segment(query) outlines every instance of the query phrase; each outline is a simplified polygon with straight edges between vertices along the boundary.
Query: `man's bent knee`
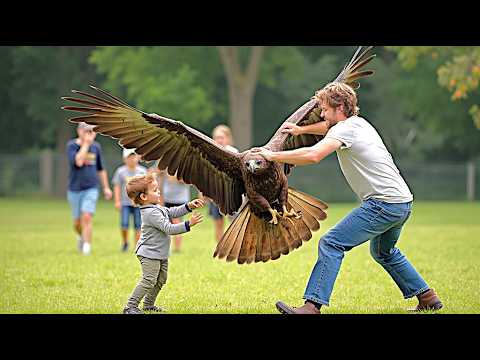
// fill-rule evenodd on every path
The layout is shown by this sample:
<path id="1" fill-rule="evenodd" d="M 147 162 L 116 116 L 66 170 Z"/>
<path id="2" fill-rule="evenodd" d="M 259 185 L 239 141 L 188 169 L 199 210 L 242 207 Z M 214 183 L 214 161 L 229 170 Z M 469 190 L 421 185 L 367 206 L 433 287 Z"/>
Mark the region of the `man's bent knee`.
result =
<path id="1" fill-rule="evenodd" d="M 332 236 L 328 233 L 321 237 L 318 246 L 318 248 L 319 254 L 322 249 L 328 251 L 342 252 L 350 250 L 350 248 L 348 248 L 342 245 Z"/>
<path id="2" fill-rule="evenodd" d="M 370 246 L 370 253 L 372 257 L 377 263 L 382 264 L 388 262 L 390 258 L 394 255 L 395 251 L 395 248 L 393 248 L 388 252 L 383 251 L 385 250 L 380 249 L 376 246 Z"/>

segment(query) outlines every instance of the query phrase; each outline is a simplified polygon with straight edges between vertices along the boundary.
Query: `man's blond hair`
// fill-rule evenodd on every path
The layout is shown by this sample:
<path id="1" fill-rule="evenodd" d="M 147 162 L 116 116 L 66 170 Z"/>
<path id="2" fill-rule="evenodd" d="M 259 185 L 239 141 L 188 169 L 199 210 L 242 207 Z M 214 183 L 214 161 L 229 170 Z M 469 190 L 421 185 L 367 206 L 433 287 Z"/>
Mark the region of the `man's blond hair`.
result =
<path id="1" fill-rule="evenodd" d="M 140 197 L 141 193 L 146 194 L 148 191 L 148 187 L 155 179 L 154 174 L 148 174 L 146 175 L 138 175 L 133 177 L 127 182 L 126 187 L 126 191 L 129 198 L 137 205 L 142 205 L 143 202 Z"/>
<path id="2" fill-rule="evenodd" d="M 354 115 L 358 115 L 360 110 L 357 104 L 357 97 L 355 92 L 353 88 L 348 85 L 344 83 L 337 82 L 333 82 L 328 84 L 323 88 L 315 93 L 314 97 L 319 104 L 325 103 L 329 106 L 335 109 L 343 105 L 344 111 L 345 116 L 349 117 Z"/>

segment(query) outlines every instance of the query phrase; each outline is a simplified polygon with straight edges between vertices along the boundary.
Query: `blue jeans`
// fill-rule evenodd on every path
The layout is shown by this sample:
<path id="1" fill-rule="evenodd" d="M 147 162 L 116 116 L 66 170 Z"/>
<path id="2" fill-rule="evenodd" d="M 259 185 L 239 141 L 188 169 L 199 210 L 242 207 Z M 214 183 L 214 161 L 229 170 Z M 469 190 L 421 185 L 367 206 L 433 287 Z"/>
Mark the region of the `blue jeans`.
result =
<path id="1" fill-rule="evenodd" d="M 406 203 L 388 203 L 374 199 L 370 199 L 361 203 L 360 207 L 355 209 L 343 219 L 320 239 L 318 247 L 318 259 L 313 269 L 304 294 L 304 299 L 328 306 L 332 290 L 341 265 L 344 253 L 370 239 L 370 252 L 372 256 L 389 274 L 400 289 L 405 298 L 410 298 L 430 288 L 412 265 L 396 246 L 402 227 L 409 217 L 412 210 L 412 202 Z"/>
<path id="2" fill-rule="evenodd" d="M 141 227 L 141 217 L 140 210 L 138 207 L 132 206 L 128 206 L 122 205 L 121 210 L 121 228 L 124 230 L 128 230 L 129 226 L 129 222 L 130 214 L 132 214 L 134 219 L 134 224 L 135 230 L 139 230 Z"/>

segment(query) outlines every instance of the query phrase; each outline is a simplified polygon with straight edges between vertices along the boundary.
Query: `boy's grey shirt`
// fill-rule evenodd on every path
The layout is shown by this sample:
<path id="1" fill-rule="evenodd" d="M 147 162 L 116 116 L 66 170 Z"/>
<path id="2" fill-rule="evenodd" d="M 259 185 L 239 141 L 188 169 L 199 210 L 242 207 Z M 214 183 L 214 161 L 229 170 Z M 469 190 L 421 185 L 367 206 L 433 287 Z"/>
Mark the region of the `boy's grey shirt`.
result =
<path id="1" fill-rule="evenodd" d="M 157 259 L 161 260 L 168 259 L 170 250 L 170 235 L 184 233 L 190 231 L 189 220 L 178 224 L 172 224 L 170 219 L 180 217 L 192 211 L 185 204 L 180 206 L 168 208 L 158 205 L 149 204 L 140 207 L 142 223 L 141 228 L 141 236 L 135 249 L 136 254 L 152 259 Z"/>

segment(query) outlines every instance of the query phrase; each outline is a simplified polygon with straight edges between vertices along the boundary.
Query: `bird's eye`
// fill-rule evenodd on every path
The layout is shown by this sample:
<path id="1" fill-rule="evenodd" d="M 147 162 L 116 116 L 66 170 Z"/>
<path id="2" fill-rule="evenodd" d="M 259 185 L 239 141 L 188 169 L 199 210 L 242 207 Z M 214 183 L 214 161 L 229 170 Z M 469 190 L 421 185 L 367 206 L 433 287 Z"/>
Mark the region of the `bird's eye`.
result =
<path id="1" fill-rule="evenodd" d="M 256 162 L 257 165 L 260 165 L 261 163 L 260 159 L 259 161 L 258 159 Z"/>

